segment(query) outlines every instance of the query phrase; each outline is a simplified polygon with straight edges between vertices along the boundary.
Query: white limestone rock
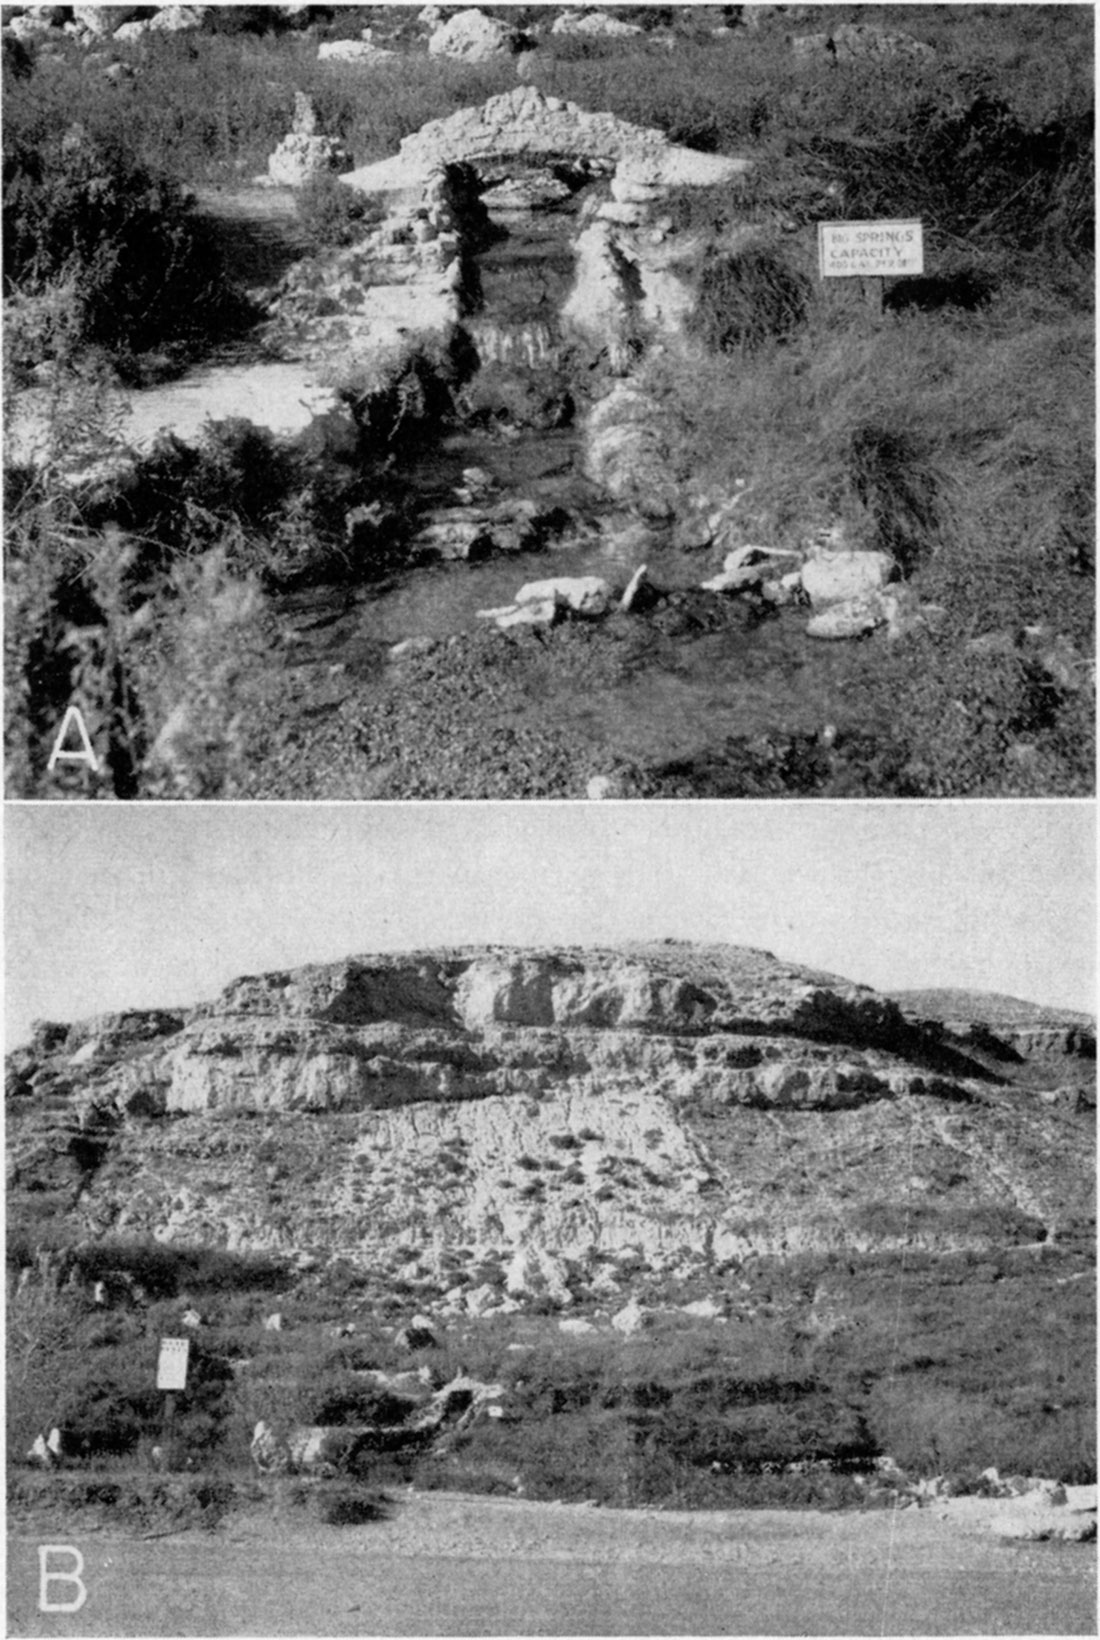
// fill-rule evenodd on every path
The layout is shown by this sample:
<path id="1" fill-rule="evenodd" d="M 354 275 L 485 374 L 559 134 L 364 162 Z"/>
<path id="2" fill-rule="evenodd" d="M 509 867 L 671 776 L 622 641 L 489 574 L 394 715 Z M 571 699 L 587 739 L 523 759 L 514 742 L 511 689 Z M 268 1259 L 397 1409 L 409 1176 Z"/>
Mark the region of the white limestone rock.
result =
<path id="1" fill-rule="evenodd" d="M 552 25 L 550 32 L 555 35 L 585 35 L 607 37 L 628 37 L 645 32 L 640 25 L 628 23 L 601 11 L 572 11 L 561 12 Z"/>
<path id="2" fill-rule="evenodd" d="M 520 37 L 517 31 L 495 18 L 490 18 L 474 7 L 457 13 L 438 27 L 429 40 L 428 47 L 429 54 L 460 59 L 469 62 L 480 62 L 513 55 L 518 48 Z"/>
<path id="3" fill-rule="evenodd" d="M 349 63 L 359 66 L 369 66 L 383 62 L 396 60 L 399 54 L 393 51 L 376 45 L 370 41 L 337 40 L 321 42 L 318 48 L 318 61 L 325 61 Z"/>
<path id="4" fill-rule="evenodd" d="M 150 21 L 150 31 L 160 33 L 178 33 L 195 31 L 203 28 L 212 8 L 205 6 L 168 6 L 160 9 Z"/>
<path id="5" fill-rule="evenodd" d="M 815 611 L 878 591 L 890 581 L 897 568 L 889 555 L 881 552 L 862 552 L 843 550 L 814 552 L 805 562 L 802 569 L 802 585 Z"/>
<path id="6" fill-rule="evenodd" d="M 647 1314 L 635 1296 L 611 1318 L 611 1327 L 624 1336 L 630 1336 L 642 1329 L 646 1324 Z"/>
<path id="7" fill-rule="evenodd" d="M 552 578 L 526 584 L 517 592 L 515 602 L 520 605 L 544 603 L 550 601 L 576 614 L 593 617 L 607 614 L 614 598 L 608 581 L 596 576 Z"/>

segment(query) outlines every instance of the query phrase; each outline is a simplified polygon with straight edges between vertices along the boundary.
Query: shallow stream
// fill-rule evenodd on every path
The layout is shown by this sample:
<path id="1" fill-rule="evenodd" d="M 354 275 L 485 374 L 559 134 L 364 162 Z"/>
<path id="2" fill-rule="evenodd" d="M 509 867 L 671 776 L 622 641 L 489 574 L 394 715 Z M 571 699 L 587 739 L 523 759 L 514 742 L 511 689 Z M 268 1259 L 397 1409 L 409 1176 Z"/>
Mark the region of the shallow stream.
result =
<path id="1" fill-rule="evenodd" d="M 720 550 L 678 550 L 663 530 L 646 528 L 614 509 L 583 474 L 580 429 L 574 424 L 541 427 L 482 419 L 442 434 L 432 448 L 398 471 L 428 518 L 434 508 L 454 508 L 465 469 L 480 468 L 493 479 L 490 505 L 521 498 L 570 518 L 559 539 L 538 551 L 510 553 L 478 562 L 422 562 L 365 587 L 313 587 L 271 600 L 282 656 L 298 673 L 285 710 L 308 720 L 355 692 L 368 712 L 376 692 L 404 686 L 389 651 L 409 639 L 444 641 L 486 629 L 477 611 L 510 604 L 523 584 L 553 576 L 600 576 L 622 589 L 642 562 L 658 588 L 693 589 L 720 567 Z M 512 713 L 540 734 L 580 749 L 589 766 L 602 767 L 621 757 L 648 766 L 699 757 L 728 739 L 771 734 L 814 736 L 843 714 L 851 727 L 859 645 L 815 645 L 804 637 L 805 611 L 786 610 L 757 624 L 735 611 L 700 610 L 688 597 L 684 611 L 614 617 L 598 628 L 618 660 L 601 668 L 589 655 L 575 674 L 567 657 L 519 670 Z M 565 359 L 557 318 L 574 276 L 573 246 L 583 191 L 552 210 L 497 214 L 491 241 L 478 258 L 482 304 L 467 326 L 484 365 L 499 377 L 513 371 L 524 384 L 561 381 Z M 296 231 L 290 201 L 244 201 L 243 228 L 232 199 L 221 204 L 238 234 L 260 233 L 251 271 L 257 279 L 281 269 Z M 247 361 L 213 361 L 214 369 L 245 371 Z M 135 393 L 134 414 L 143 414 L 142 394 Z M 188 396 L 187 377 L 175 389 Z"/>

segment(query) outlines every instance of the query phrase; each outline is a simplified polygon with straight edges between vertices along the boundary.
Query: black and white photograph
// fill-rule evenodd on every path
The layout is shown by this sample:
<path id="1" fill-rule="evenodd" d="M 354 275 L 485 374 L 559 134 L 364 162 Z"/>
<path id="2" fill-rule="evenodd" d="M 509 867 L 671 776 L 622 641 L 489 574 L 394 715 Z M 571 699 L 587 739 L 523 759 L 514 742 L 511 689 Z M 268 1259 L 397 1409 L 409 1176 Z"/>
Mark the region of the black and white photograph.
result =
<path id="1" fill-rule="evenodd" d="M 353 5 L 2 5 L 2 319 L 5 1633 L 17 1640 L 370 1636 L 1094 1636 L 1096 1632 L 1096 645 L 1095 6 L 1075 3 Z"/>
<path id="2" fill-rule="evenodd" d="M 1093 804 L 19 805 L 7 811 L 7 1262 L 8 1630 L 9 1635 L 1015 1635 L 1095 1633 L 1095 813 Z"/>
<path id="3" fill-rule="evenodd" d="M 1094 8 L 1088 4 L 929 5 L 45 6 L 3 7 L 7 797 L 20 799 L 349 800 L 1089 797 L 1094 791 Z"/>

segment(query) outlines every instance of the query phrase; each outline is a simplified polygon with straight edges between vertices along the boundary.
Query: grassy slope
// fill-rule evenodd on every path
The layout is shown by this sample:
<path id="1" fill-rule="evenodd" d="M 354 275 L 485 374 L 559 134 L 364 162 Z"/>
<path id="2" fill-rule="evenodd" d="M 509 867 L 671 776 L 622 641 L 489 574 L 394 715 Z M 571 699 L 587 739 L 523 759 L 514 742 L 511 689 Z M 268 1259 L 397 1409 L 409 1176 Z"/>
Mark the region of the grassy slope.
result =
<path id="1" fill-rule="evenodd" d="M 161 1407 L 152 1385 L 158 1337 L 177 1332 L 184 1303 L 196 1303 L 204 1317 L 191 1392 L 180 1400 L 179 1434 L 198 1471 L 243 1483 L 253 1421 L 360 1421 L 369 1414 L 354 1368 L 428 1366 L 440 1383 L 461 1369 L 506 1384 L 504 1421 L 480 1424 L 419 1466 L 376 1462 L 366 1481 L 414 1473 L 420 1484 L 630 1504 L 699 1507 L 860 1501 L 860 1490 L 843 1472 L 888 1451 L 911 1476 L 951 1473 L 974 1484 L 978 1470 L 993 1462 L 1004 1472 L 1049 1473 L 1080 1482 L 1094 1478 L 1094 1310 L 1088 1251 L 1051 1249 L 936 1260 L 925 1256 L 768 1261 L 709 1281 L 706 1287 L 733 1312 L 725 1326 L 669 1312 L 636 1337 L 624 1340 L 586 1306 L 599 1331 L 573 1339 L 559 1332 L 556 1317 L 523 1316 L 448 1323 L 436 1347 L 409 1355 L 393 1343 L 393 1323 L 417 1305 L 417 1294 L 385 1296 L 303 1280 L 274 1293 L 193 1282 L 135 1312 L 95 1313 L 82 1295 L 47 1296 L 30 1287 L 9 1309 L 8 1448 L 17 1460 L 37 1429 L 53 1422 L 140 1454 L 158 1437 Z M 90 1467 L 101 1480 L 127 1469 L 126 1456 L 101 1443 Z M 283 1314 L 284 1332 L 263 1331 L 261 1318 L 275 1308 Z M 356 1320 L 353 1340 L 337 1341 L 333 1323 Z"/>

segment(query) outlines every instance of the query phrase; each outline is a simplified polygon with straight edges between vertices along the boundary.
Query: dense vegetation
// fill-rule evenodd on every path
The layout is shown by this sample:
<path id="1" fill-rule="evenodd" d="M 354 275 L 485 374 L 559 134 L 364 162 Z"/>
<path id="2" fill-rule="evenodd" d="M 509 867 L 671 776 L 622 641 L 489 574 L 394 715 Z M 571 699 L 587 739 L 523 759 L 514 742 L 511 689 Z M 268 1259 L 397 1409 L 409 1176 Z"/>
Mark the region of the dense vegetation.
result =
<path id="1" fill-rule="evenodd" d="M 153 1383 L 159 1337 L 177 1332 L 185 1306 L 201 1313 L 187 1392 L 178 1398 L 176 1463 L 193 1489 L 220 1484 L 250 1496 L 248 1445 L 255 1420 L 349 1425 L 390 1422 L 396 1412 L 357 1373 L 425 1366 L 438 1386 L 462 1371 L 504 1386 L 504 1419 L 477 1421 L 434 1454 L 374 1458 L 353 1483 L 369 1508 L 386 1482 L 414 1478 L 420 1486 L 661 1507 L 832 1506 L 888 1501 L 896 1486 L 938 1474 L 962 1490 L 981 1490 L 980 1470 L 1095 1480 L 1095 1349 L 1091 1245 L 1066 1244 L 934 1257 L 915 1253 L 762 1259 L 713 1275 L 705 1290 L 730 1306 L 729 1322 L 700 1321 L 669 1308 L 638 1335 L 563 1335 L 552 1311 L 446 1324 L 431 1348 L 409 1352 L 395 1341 L 396 1325 L 440 1289 L 428 1281 L 401 1297 L 352 1269 L 296 1278 L 269 1260 L 111 1240 L 75 1253 L 62 1291 L 29 1281 L 8 1300 L 8 1449 L 18 1459 L 39 1429 L 58 1422 L 77 1453 L 64 1480 L 70 1502 L 95 1502 L 80 1490 L 112 1483 L 122 1503 L 160 1434 L 164 1407 Z M 681 1303 L 692 1296 L 642 1276 L 636 1285 L 645 1303 Z M 8 1245 L 11 1283 L 33 1249 L 16 1233 Z M 106 1275 L 112 1307 L 95 1307 L 87 1282 Z M 888 1455 L 903 1474 L 869 1486 L 877 1460 Z M 142 1284 L 137 1299 L 118 1285 L 121 1270 Z M 276 1308 L 284 1330 L 265 1331 L 261 1319 Z M 337 1336 L 353 1317 L 352 1337 Z"/>
<path id="2" fill-rule="evenodd" d="M 876 9 L 876 19 L 936 48 L 935 58 L 796 59 L 780 27 L 713 37 L 708 29 L 738 8 L 635 8 L 641 23 L 677 39 L 550 37 L 538 46 L 530 73 L 543 91 L 609 111 L 710 151 L 754 154 L 750 188 L 674 200 L 671 214 L 715 239 L 747 215 L 758 227 L 752 250 L 701 252 L 693 326 L 708 354 L 687 364 L 664 355 L 641 368 L 641 387 L 666 410 L 668 468 L 720 493 L 744 489 L 739 520 L 764 545 L 802 538 L 840 517 L 854 543 L 891 551 L 926 600 L 946 611 L 939 629 L 861 656 L 867 720 L 896 719 L 896 745 L 849 737 L 839 773 L 804 748 L 728 746 L 703 765 L 633 771 L 635 795 L 1076 795 L 1093 789 L 1092 700 L 1081 670 L 1093 647 L 1093 122 L 1089 7 L 964 5 Z M 388 153 L 420 124 L 515 85 L 512 61 L 472 66 L 417 54 L 371 67 L 369 98 L 355 69 L 317 62 L 316 38 L 274 28 L 264 8 L 237 8 L 203 33 L 149 40 L 134 78 L 108 81 L 66 40 L 27 70 L 5 70 L 4 275 L 8 388 L 53 369 L 56 453 L 102 420 L 102 382 L 154 378 L 250 320 L 246 303 L 225 279 L 188 190 L 251 178 L 286 131 L 298 88 L 361 164 Z M 279 672 L 262 616 L 264 593 L 302 574 L 319 581 L 378 576 L 405 537 L 380 471 L 361 472 L 348 505 L 381 507 L 379 523 L 351 553 L 314 474 L 285 474 L 263 517 L 236 500 L 216 451 L 163 508 L 126 516 L 124 548 L 44 470 L 34 485 L 13 473 L 9 493 L 9 788 L 27 795 L 72 786 L 88 795 L 168 795 L 146 769 L 149 748 L 204 669 L 216 675 L 182 795 L 230 795 L 255 789 L 232 749 L 232 725 Z M 814 223 L 879 215 L 923 219 L 928 277 L 887 286 L 882 314 L 849 282 L 816 278 Z M 76 685 L 113 752 L 102 774 L 43 777 L 42 727 Z M 413 10 L 338 8 L 327 32 L 352 37 L 369 22 L 401 51 L 415 38 Z M 323 187 L 305 200 L 306 228 L 317 239 L 345 237 L 356 228 Z M 859 7 L 832 6 L 798 21 L 805 32 L 866 18 Z M 1040 649 L 1062 646 L 1052 667 L 1017 651 L 1020 629 L 1038 628 Z M 535 8 L 509 8 L 514 20 L 534 26 Z M 157 638 L 143 649 L 133 623 Z"/>

